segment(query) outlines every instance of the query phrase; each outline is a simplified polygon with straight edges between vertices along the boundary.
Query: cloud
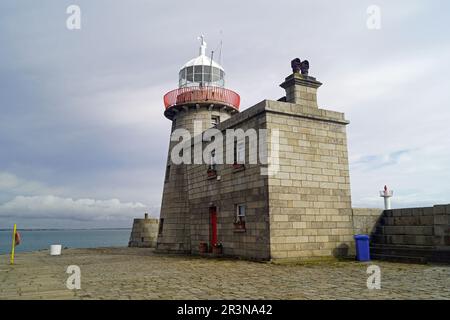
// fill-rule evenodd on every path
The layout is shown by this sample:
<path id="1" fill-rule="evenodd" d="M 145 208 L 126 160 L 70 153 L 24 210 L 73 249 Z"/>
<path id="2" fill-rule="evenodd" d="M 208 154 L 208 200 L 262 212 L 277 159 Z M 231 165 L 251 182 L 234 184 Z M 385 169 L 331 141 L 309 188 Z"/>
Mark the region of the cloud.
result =
<path id="1" fill-rule="evenodd" d="M 5 200 L 5 198 L 20 194 L 23 195 L 30 195 L 59 193 L 63 192 L 63 188 L 53 187 L 49 187 L 45 184 L 37 181 L 31 180 L 23 179 L 10 172 L 0 171 L 0 202 Z"/>
<path id="2" fill-rule="evenodd" d="M 357 169 L 355 168 L 366 170 L 377 170 L 385 166 L 399 165 L 402 162 L 412 160 L 409 156 L 412 150 L 399 150 L 397 151 L 385 154 L 371 155 L 364 155 L 354 156 L 349 159 L 352 169 Z"/>
<path id="3" fill-rule="evenodd" d="M 322 1 L 260 1 L 257 6 L 249 2 L 212 2 L 207 8 L 200 3 L 133 1 L 129 4 L 110 0 L 78 1 L 83 13 L 82 30 L 69 32 L 65 27 L 67 3 L 44 0 L 35 2 L 0 1 L 0 43 L 5 43 L 0 53 L 0 205 L 12 204 L 8 214 L 22 215 L 22 209 L 40 219 L 35 209 L 18 206 L 20 202 L 41 203 L 43 216 L 66 214 L 48 206 L 53 203 L 69 203 L 74 215 L 95 218 L 87 213 L 88 202 L 105 217 L 116 208 L 133 213 L 133 205 L 148 204 L 150 210 L 160 205 L 171 122 L 163 117 L 162 95 L 176 87 L 179 67 L 195 56 L 198 49 L 197 35 L 205 32 L 209 50 L 217 50 L 221 39 L 224 43 L 222 54 L 228 87 L 241 94 L 243 110 L 264 99 L 279 99 L 284 93 L 278 86 L 289 73 L 291 59 L 297 56 L 311 61 L 311 74 L 324 83 L 319 92 L 319 103 L 322 108 L 344 112 L 351 123 L 348 128 L 353 204 L 365 206 L 382 204 L 376 193 L 386 183 L 396 189 L 393 205 L 413 205 L 426 200 L 428 204 L 449 200 L 450 154 L 447 141 L 450 134 L 448 75 L 449 40 L 445 30 L 450 5 L 444 2 L 392 1 L 381 0 L 376 3 L 382 8 L 382 30 L 370 32 L 366 26 L 366 10 L 372 1 L 348 1 L 345 6 Z M 29 218 L 23 219 L 30 226 L 40 223 Z M 110 209 L 100 211 L 102 201 L 108 203 Z M 109 203 L 108 199 L 119 199 L 120 204 Z M 186 16 L 193 18 L 180 28 Z M 52 202 L 44 197 L 56 197 Z"/>
<path id="4" fill-rule="evenodd" d="M 38 181 L 34 181 L 21 178 L 12 173 L 6 172 L 0 172 L 0 218 L 3 226 L 11 222 L 20 222 L 21 226 L 38 227 L 86 227 L 93 226 L 100 227 L 104 226 L 115 227 L 129 226 L 133 219 L 137 217 L 142 217 L 144 212 L 148 212 L 153 217 L 159 217 L 159 206 L 150 206 L 138 201 L 125 201 L 114 198 L 106 198 L 108 193 L 112 194 L 111 190 L 105 192 L 105 199 L 101 199 L 89 197 L 81 197 L 77 198 L 64 196 L 68 194 L 75 194 L 80 192 L 66 188 L 52 187 Z M 120 194 L 125 195 L 132 192 L 129 190 L 120 190 Z M 85 190 L 86 194 L 95 194 L 94 190 Z M 51 194 L 59 191 L 59 195 Z M 118 178 L 123 179 L 120 175 Z"/>
<path id="5" fill-rule="evenodd" d="M 0 205 L 0 216 L 6 217 L 25 218 L 60 219 L 83 221 L 118 220 L 130 222 L 132 218 L 139 217 L 148 209 L 146 205 L 138 202 L 122 202 L 117 199 L 102 200 L 90 199 L 76 199 L 59 197 L 52 195 L 46 195 L 44 196 L 17 196 L 12 200 Z"/>

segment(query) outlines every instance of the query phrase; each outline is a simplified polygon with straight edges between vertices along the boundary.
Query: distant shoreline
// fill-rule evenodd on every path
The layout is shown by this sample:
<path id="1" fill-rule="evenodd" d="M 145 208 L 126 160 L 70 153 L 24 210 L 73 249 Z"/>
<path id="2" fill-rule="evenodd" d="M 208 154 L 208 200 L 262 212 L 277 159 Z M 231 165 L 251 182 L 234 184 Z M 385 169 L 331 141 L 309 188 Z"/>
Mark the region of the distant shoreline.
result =
<path id="1" fill-rule="evenodd" d="M 130 230 L 133 228 L 128 227 L 126 228 L 72 228 L 44 228 L 19 228 L 16 230 L 23 231 L 80 231 L 109 230 Z M 10 231 L 13 229 L 0 229 L 0 231 Z"/>

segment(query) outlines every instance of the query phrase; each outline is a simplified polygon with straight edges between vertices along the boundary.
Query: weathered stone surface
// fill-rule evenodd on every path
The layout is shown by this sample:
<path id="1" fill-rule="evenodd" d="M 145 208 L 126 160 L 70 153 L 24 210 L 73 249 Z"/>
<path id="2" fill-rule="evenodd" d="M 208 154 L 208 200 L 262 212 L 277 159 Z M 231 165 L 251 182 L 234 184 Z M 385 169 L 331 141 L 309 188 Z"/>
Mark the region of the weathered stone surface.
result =
<path id="1" fill-rule="evenodd" d="M 415 254 L 420 261 L 429 261 L 450 262 L 450 243 L 449 239 L 450 233 L 450 205 L 437 205 L 437 206 L 425 208 L 410 208 L 389 210 L 384 212 L 383 216 L 379 221 L 372 236 L 372 243 L 378 254 L 388 259 L 391 258 L 395 259 L 399 256 L 404 255 Z"/>
<path id="2" fill-rule="evenodd" d="M 443 265 L 413 265 L 375 261 L 381 269 L 381 290 L 368 290 L 366 284 L 368 276 L 367 271 L 368 264 L 353 262 L 335 262 L 300 264 L 287 264 L 259 263 L 241 260 L 231 260 L 172 255 L 155 254 L 153 249 L 121 248 L 105 248 L 103 249 L 65 249 L 60 257 L 51 257 L 47 251 L 16 254 L 16 265 L 10 267 L 7 255 L 0 255 L 0 299 L 178 299 L 182 300 L 205 299 L 233 300 L 238 299 L 413 299 L 450 299 L 450 267 Z M 68 290 L 65 284 L 68 277 L 66 270 L 68 265 L 79 265 L 81 272 L 81 290 Z M 304 250 L 305 255 L 311 250 Z"/>
<path id="3" fill-rule="evenodd" d="M 144 219 L 134 219 L 132 230 L 130 237 L 129 243 L 129 247 L 139 247 L 154 248 L 156 247 L 156 243 L 158 231 L 159 220 L 152 218 L 146 218 Z"/>

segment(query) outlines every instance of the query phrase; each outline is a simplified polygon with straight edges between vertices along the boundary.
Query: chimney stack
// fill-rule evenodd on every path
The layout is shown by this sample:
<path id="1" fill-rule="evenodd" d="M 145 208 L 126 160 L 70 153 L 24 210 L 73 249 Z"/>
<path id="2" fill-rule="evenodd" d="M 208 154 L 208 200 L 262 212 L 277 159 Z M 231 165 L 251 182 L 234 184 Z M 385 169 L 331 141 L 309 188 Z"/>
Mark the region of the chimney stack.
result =
<path id="1" fill-rule="evenodd" d="M 283 83 L 279 85 L 286 90 L 286 102 L 298 104 L 304 106 L 313 107 L 318 108 L 317 99 L 317 89 L 323 84 L 315 79 L 317 78 L 309 76 L 309 62 L 305 60 L 302 62 L 297 58 L 291 62 L 293 73 L 287 77 Z"/>

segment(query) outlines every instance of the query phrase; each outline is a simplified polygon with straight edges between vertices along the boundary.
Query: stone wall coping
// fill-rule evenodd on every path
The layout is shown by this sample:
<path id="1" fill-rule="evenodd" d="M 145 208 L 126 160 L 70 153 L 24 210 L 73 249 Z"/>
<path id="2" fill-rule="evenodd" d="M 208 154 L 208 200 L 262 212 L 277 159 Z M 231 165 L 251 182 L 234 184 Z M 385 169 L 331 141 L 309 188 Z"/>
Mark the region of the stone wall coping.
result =
<path id="1" fill-rule="evenodd" d="M 352 208 L 353 215 L 356 216 L 381 216 L 384 210 L 385 209 L 377 208 Z"/>
<path id="2" fill-rule="evenodd" d="M 159 219 L 157 218 L 150 218 L 146 219 L 142 218 L 136 218 L 135 217 L 134 222 L 138 223 L 143 222 L 153 224 L 157 224 L 159 223 Z"/>
<path id="3" fill-rule="evenodd" d="M 338 123 L 346 125 L 350 123 L 349 121 L 345 119 L 343 113 L 329 110 L 305 106 L 297 104 L 266 99 L 246 109 L 240 113 L 234 115 L 230 118 L 218 124 L 216 128 L 222 131 L 235 126 L 249 119 L 254 117 L 263 112 L 282 114 L 315 120 Z"/>

